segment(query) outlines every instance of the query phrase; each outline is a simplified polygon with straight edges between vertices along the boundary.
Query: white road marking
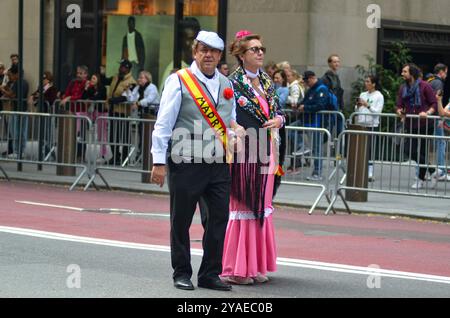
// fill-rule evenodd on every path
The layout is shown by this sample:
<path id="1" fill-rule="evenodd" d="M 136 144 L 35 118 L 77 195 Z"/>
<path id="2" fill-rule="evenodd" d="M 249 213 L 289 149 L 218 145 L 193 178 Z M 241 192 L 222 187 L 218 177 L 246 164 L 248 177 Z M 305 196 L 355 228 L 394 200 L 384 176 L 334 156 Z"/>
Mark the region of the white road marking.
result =
<path id="1" fill-rule="evenodd" d="M 21 204 L 36 206 L 46 207 L 53 208 L 83 212 L 96 212 L 114 215 L 142 216 L 155 217 L 163 217 L 168 218 L 171 216 L 168 214 L 144 213 L 134 212 L 130 210 L 125 209 L 105 208 L 94 209 L 88 208 L 82 208 L 67 206 L 36 202 L 26 201 L 20 201 L 16 200 L 15 202 Z"/>
<path id="2" fill-rule="evenodd" d="M 395 278 L 446 284 L 450 284 L 450 277 L 423 274 L 373 268 L 347 265 L 286 258 L 278 258 L 277 264 L 282 266 L 302 268 L 361 275 L 368 276 L 374 276 Z M 20 228 L 0 226 L 0 232 L 56 240 L 105 246 L 123 248 L 162 252 L 170 253 L 170 246 L 165 246 L 144 244 L 127 242 L 77 236 L 58 233 L 42 231 Z M 203 256 L 203 251 L 199 249 L 191 249 L 192 255 L 199 256 Z"/>
<path id="3" fill-rule="evenodd" d="M 83 209 L 81 208 L 67 206 L 57 205 L 42 203 L 26 201 L 19 201 L 17 200 L 14 202 L 27 205 L 41 206 L 46 207 L 71 210 L 79 211 L 83 211 Z"/>

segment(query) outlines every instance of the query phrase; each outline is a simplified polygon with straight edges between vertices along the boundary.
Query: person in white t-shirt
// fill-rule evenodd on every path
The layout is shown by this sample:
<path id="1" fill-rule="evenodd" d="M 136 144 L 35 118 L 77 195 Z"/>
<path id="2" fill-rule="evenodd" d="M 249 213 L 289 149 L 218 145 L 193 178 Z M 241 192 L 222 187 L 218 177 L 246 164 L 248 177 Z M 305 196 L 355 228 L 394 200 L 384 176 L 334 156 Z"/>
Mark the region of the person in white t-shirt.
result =
<path id="1" fill-rule="evenodd" d="M 123 38 L 122 45 L 122 60 L 129 60 L 132 64 L 131 73 L 132 71 L 133 78 L 137 78 L 140 72 L 144 70 L 146 58 L 145 49 L 144 39 L 141 33 L 136 30 L 136 19 L 133 15 L 128 18 L 128 31 Z"/>
<path id="2" fill-rule="evenodd" d="M 380 123 L 380 116 L 375 115 L 383 113 L 384 103 L 384 97 L 378 89 L 379 85 L 378 78 L 371 75 L 367 76 L 364 82 L 366 91 L 361 94 L 356 103 L 355 110 L 359 113 L 368 114 L 366 115 L 358 115 L 356 123 L 363 126 L 367 127 L 371 130 L 374 131 L 379 127 Z M 373 181 L 373 161 L 371 161 L 372 157 L 373 150 L 372 148 L 374 143 L 372 142 L 375 137 L 371 136 L 369 140 L 368 146 L 369 150 L 369 181 Z"/>

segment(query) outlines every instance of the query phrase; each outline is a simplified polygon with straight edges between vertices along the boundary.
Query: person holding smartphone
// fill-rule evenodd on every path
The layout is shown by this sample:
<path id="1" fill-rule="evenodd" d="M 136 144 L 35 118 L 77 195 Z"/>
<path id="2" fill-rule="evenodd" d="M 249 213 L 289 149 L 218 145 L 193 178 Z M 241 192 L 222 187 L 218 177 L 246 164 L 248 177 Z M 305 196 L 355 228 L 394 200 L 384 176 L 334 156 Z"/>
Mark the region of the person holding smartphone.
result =
<path id="1" fill-rule="evenodd" d="M 147 71 L 141 71 L 137 79 L 138 85 L 132 83 L 128 89 L 123 94 L 131 104 L 132 116 L 142 119 L 144 114 L 151 114 L 156 116 L 158 107 L 159 107 L 160 97 L 157 87 L 152 82 L 152 75 Z M 140 121 L 138 132 L 138 151 L 137 155 L 138 159 L 142 152 L 143 134 L 143 123 Z"/>
<path id="2" fill-rule="evenodd" d="M 359 115 L 357 118 L 357 123 L 364 126 L 369 128 L 371 131 L 375 131 L 379 127 L 380 121 L 379 116 L 375 115 L 383 113 L 384 103 L 384 97 L 380 91 L 378 77 L 371 75 L 366 77 L 364 83 L 366 91 L 362 93 L 359 98 L 357 98 L 356 104 L 357 112 L 362 113 L 367 115 Z M 373 172 L 374 168 L 372 158 L 372 148 L 374 136 L 369 139 L 368 150 L 369 148 L 369 172 L 368 170 L 369 181 L 374 181 Z"/>

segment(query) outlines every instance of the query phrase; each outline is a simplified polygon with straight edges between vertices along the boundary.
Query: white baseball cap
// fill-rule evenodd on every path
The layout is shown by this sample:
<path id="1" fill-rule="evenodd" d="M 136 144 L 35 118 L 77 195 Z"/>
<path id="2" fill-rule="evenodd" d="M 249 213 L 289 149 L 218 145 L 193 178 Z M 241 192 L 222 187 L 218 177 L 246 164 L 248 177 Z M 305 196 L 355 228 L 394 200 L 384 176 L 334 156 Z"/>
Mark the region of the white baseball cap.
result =
<path id="1" fill-rule="evenodd" d="M 224 50 L 224 42 L 218 35 L 218 34 L 214 32 L 200 31 L 197 36 L 196 40 L 212 48 L 222 51 Z"/>

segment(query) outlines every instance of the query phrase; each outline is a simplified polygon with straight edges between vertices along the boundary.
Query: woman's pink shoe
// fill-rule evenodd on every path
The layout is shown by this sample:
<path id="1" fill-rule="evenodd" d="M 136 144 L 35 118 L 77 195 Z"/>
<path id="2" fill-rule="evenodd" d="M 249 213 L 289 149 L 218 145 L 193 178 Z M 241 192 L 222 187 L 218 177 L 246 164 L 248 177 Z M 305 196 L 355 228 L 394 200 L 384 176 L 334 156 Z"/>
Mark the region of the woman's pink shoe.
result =
<path id="1" fill-rule="evenodd" d="M 260 283 L 265 283 L 269 281 L 269 278 L 266 276 L 261 274 L 257 274 L 259 275 L 253 278 L 255 282 Z"/>
<path id="2" fill-rule="evenodd" d="M 230 276 L 228 277 L 221 277 L 222 281 L 232 284 L 239 285 L 250 285 L 254 284 L 254 280 L 252 278 L 248 277 Z"/>

